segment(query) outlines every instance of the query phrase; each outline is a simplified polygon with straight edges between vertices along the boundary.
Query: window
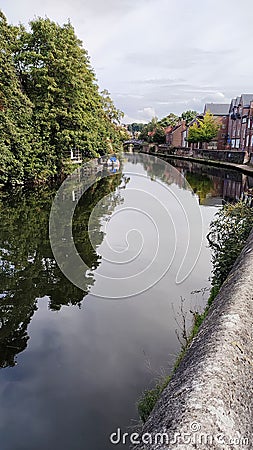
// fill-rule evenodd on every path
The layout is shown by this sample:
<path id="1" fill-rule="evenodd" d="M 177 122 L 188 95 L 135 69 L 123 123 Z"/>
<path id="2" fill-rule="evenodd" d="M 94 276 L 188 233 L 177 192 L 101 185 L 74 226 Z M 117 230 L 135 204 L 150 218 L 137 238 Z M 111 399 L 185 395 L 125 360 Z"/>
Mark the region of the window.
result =
<path id="1" fill-rule="evenodd" d="M 242 119 L 242 123 L 246 123 L 247 121 L 247 117 L 243 117 Z"/>
<path id="2" fill-rule="evenodd" d="M 212 141 L 207 144 L 207 149 L 209 150 L 213 150 L 211 149 L 216 150 L 217 150 L 217 141 Z"/>
<path id="3" fill-rule="evenodd" d="M 74 148 L 70 150 L 70 157 L 73 162 L 82 161 L 82 156 L 81 152 L 79 148 Z"/>
<path id="4" fill-rule="evenodd" d="M 247 135 L 246 142 L 246 147 L 250 146 L 249 145 L 249 135 Z"/>
<path id="5" fill-rule="evenodd" d="M 240 147 L 240 139 L 236 139 L 236 142 L 235 147 L 238 148 Z"/>
<path id="6" fill-rule="evenodd" d="M 232 139 L 231 142 L 231 147 L 234 148 L 235 148 L 235 139 Z"/>

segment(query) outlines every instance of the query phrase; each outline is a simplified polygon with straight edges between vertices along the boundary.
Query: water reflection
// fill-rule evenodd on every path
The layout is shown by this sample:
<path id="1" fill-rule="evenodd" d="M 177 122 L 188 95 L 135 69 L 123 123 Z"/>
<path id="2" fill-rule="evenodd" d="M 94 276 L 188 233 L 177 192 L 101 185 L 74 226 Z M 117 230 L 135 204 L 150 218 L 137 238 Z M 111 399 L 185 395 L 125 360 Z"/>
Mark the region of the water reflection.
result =
<path id="1" fill-rule="evenodd" d="M 58 311 L 62 305 L 79 305 L 95 280 L 91 272 L 86 274 L 86 292 L 81 291 L 66 279 L 58 267 L 53 257 L 48 236 L 48 226 L 49 214 L 54 191 L 45 189 L 27 192 L 10 193 L 2 193 L 0 199 L 0 235 L 1 239 L 0 258 L 1 263 L 0 286 L 1 295 L 0 304 L 0 367 L 15 366 L 15 356 L 26 348 L 28 339 L 27 328 L 37 307 L 36 299 L 47 295 L 49 299 L 49 309 Z M 103 237 L 100 220 L 112 213 L 115 206 L 120 200 L 119 195 L 115 191 L 121 182 L 121 173 L 99 180 L 100 176 L 96 174 L 93 178 L 93 186 L 80 201 L 76 210 L 73 225 L 73 233 L 80 252 L 84 252 L 90 266 L 94 269 L 98 267 L 100 259 L 90 242 L 87 227 L 89 217 L 94 207 L 100 199 L 107 195 L 107 205 L 100 213 L 93 217 L 93 228 L 98 246 L 102 241 Z M 76 202 L 80 193 L 71 191 L 68 196 Z"/>
<path id="2" fill-rule="evenodd" d="M 160 158 L 156 161 L 151 159 L 144 162 L 144 166 L 151 179 L 159 178 L 168 184 L 174 182 L 183 189 L 187 189 L 187 181 L 195 194 L 196 193 L 199 199 L 199 203 L 202 205 L 212 206 L 214 204 L 221 204 L 225 202 L 233 202 L 238 201 L 246 195 L 252 195 L 253 187 L 253 177 L 247 175 L 239 171 L 210 166 L 193 162 L 165 157 L 166 161 L 178 170 L 178 177 L 171 177 L 171 173 L 168 168 L 164 169 L 158 162 Z M 136 152 L 130 159 L 135 164 L 139 163 L 144 159 Z"/>

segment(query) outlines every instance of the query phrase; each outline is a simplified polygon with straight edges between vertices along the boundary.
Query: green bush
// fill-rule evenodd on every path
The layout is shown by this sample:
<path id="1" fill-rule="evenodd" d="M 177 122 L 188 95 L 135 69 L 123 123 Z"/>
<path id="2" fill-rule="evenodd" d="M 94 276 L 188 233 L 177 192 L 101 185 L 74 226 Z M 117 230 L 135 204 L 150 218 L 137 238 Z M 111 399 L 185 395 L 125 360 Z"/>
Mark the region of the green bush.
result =
<path id="1" fill-rule="evenodd" d="M 242 250 L 253 226 L 253 210 L 242 202 L 239 202 L 235 204 L 227 204 L 222 207 L 216 215 L 216 219 L 211 223 L 208 238 L 209 244 L 213 254 L 212 259 L 213 266 L 212 275 L 212 285 L 219 288 L 223 283 L 227 277 L 235 262 Z"/>

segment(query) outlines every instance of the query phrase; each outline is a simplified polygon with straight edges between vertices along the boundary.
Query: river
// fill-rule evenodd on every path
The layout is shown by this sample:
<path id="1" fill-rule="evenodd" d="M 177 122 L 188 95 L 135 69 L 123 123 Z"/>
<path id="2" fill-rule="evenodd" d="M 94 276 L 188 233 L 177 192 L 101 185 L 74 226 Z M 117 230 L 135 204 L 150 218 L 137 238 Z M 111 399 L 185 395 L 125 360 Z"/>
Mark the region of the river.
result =
<path id="1" fill-rule="evenodd" d="M 222 203 L 239 199 L 243 191 L 253 186 L 253 180 L 238 172 L 182 161 L 170 160 L 172 167 L 152 157 L 137 155 L 124 155 L 120 168 L 103 176 L 93 173 L 91 186 L 85 192 L 76 185 L 67 191 L 68 201 L 75 203 L 73 234 L 76 247 L 90 269 L 85 274 L 85 286 L 82 290 L 70 282 L 55 262 L 48 235 L 49 212 L 57 189 L 44 188 L 30 191 L 0 192 L 0 266 L 0 434 L 1 450 L 108 450 L 116 447 L 110 441 L 109 436 L 119 428 L 124 432 L 130 432 L 138 423 L 136 402 L 144 389 L 151 388 L 162 375 L 170 372 L 180 348 L 181 306 L 187 314 L 187 324 L 191 323 L 191 311 L 202 310 L 207 299 L 210 286 L 211 256 L 205 238 L 198 254 L 201 230 L 197 229 L 201 215 L 203 220 L 203 236 L 207 234 L 209 225 Z M 186 251 L 188 259 L 180 272 L 180 264 Z M 187 212 L 189 222 L 184 223 L 182 205 Z M 67 213 L 62 209 L 62 224 Z M 64 259 L 68 256 L 67 251 L 63 249 Z M 128 448 L 121 443 L 117 448 Z"/>

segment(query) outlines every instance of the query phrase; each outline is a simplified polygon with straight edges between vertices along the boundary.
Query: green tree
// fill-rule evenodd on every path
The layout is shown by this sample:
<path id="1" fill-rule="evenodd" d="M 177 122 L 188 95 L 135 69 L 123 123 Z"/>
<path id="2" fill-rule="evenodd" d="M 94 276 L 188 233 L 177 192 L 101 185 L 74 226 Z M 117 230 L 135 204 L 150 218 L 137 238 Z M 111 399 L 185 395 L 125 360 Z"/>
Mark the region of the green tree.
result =
<path id="1" fill-rule="evenodd" d="M 164 128 L 160 126 L 157 126 L 155 130 L 154 129 L 154 133 L 151 137 L 151 142 L 158 143 L 156 144 L 161 144 L 165 143 L 166 138 Z"/>
<path id="2" fill-rule="evenodd" d="M 99 93 L 94 73 L 91 67 L 88 55 L 81 42 L 75 35 L 74 29 L 70 23 L 61 26 L 47 19 L 38 18 L 30 23 L 31 31 L 27 32 L 24 26 L 15 27 L 9 26 L 2 12 L 0 18 L 0 139 L 1 146 L 0 167 L 0 182 L 14 181 L 19 182 L 44 182 L 48 179 L 69 171 L 71 150 L 78 149 L 82 152 L 84 157 L 91 157 L 121 148 L 125 135 L 119 123 L 123 115 L 113 104 L 108 92 Z"/>
<path id="3" fill-rule="evenodd" d="M 197 119 L 197 121 L 189 128 L 188 137 L 187 139 L 189 143 L 208 142 L 209 142 L 214 138 L 216 137 L 220 126 L 217 122 L 217 121 L 210 112 L 207 112 L 203 118 L 204 119 Z"/>
<path id="4" fill-rule="evenodd" d="M 152 142 L 152 133 L 154 133 L 158 125 L 158 121 L 157 117 L 153 117 L 151 121 L 142 128 L 139 138 L 144 140 L 148 142 Z"/>
<path id="5" fill-rule="evenodd" d="M 146 124 L 142 123 L 134 123 L 136 122 L 129 124 L 127 127 L 128 131 L 130 131 L 132 133 L 140 133 L 142 131 Z"/>
<path id="6" fill-rule="evenodd" d="M 119 124 L 121 120 L 124 116 L 123 112 L 116 108 L 110 96 L 110 95 L 109 91 L 105 89 L 101 92 L 102 100 L 102 105 L 104 110 L 107 117 L 110 121 L 111 122 L 115 124 Z"/>
<path id="7" fill-rule="evenodd" d="M 171 126 L 175 126 L 177 125 L 179 121 L 179 117 L 173 113 L 171 113 L 165 117 L 158 122 L 159 125 L 165 128 L 171 125 Z"/>
<path id="8" fill-rule="evenodd" d="M 118 120 L 119 112 L 113 110 L 112 103 L 108 95 L 100 95 L 93 70 L 91 69 L 87 51 L 82 48 L 82 43 L 75 35 L 74 29 L 70 23 L 61 26 L 47 19 L 40 18 L 30 22 L 31 32 L 29 33 L 21 28 L 20 43 L 20 50 L 16 57 L 18 67 L 24 90 L 34 105 L 34 124 L 38 131 L 39 151 L 40 159 L 45 167 L 49 166 L 49 171 L 58 172 L 62 169 L 64 160 L 73 148 L 80 148 L 85 156 L 95 156 L 99 153 L 104 153 L 107 149 L 106 137 L 113 138 L 112 122 Z"/>
<path id="9" fill-rule="evenodd" d="M 13 55 L 17 34 L 17 28 L 8 25 L 5 17 L 0 10 L 0 144 L 1 148 L 0 157 L 0 183 L 22 182 L 24 174 L 24 168 L 30 153 L 30 139 L 31 125 L 32 105 L 26 96 L 22 91 L 19 79 L 17 75 L 13 59 Z"/>
<path id="10" fill-rule="evenodd" d="M 253 226 L 253 217 L 252 208 L 249 207 L 242 202 L 239 202 L 235 204 L 227 204 L 222 207 L 216 215 L 215 219 L 210 225 L 210 231 L 207 236 L 212 253 L 213 270 L 212 271 L 212 285 L 219 289 L 227 277 L 235 262 L 242 250 Z"/>
<path id="11" fill-rule="evenodd" d="M 187 126 L 192 120 L 196 118 L 198 114 L 197 111 L 193 110 L 188 110 L 184 112 L 181 115 L 181 119 L 185 121 L 186 123 Z"/>

